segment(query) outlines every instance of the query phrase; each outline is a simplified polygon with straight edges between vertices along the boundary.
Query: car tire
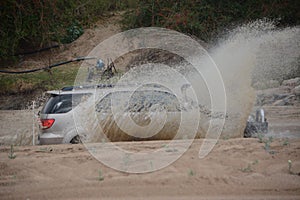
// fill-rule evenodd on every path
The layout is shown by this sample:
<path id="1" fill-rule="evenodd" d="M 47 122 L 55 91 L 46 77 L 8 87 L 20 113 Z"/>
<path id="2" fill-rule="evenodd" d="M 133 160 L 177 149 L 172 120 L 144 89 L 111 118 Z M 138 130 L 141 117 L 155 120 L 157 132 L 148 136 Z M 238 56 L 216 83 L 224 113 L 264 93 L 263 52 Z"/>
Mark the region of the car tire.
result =
<path id="1" fill-rule="evenodd" d="M 82 142 L 79 135 L 77 135 L 71 139 L 70 143 L 73 144 L 78 144 L 82 143 Z"/>

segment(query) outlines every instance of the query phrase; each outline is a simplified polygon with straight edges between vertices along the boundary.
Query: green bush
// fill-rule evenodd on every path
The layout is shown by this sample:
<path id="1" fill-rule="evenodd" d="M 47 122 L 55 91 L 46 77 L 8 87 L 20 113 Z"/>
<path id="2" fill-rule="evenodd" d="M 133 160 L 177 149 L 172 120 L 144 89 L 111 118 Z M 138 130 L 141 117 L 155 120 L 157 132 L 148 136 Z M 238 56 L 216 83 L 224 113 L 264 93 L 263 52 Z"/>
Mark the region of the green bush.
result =
<path id="1" fill-rule="evenodd" d="M 63 0 L 2 0 L 0 3 L 0 43 L 0 59 L 4 59 L 13 55 L 17 52 L 22 52 L 49 45 L 52 41 L 67 43 L 74 41 L 77 38 L 83 33 L 83 28 L 89 25 L 94 20 L 110 11 L 125 9 L 131 6 L 135 6 L 136 0 Z"/>
<path id="2" fill-rule="evenodd" d="M 124 29 L 153 26 L 169 28 L 182 32 L 198 36 L 202 40 L 208 41 L 222 30 L 230 26 L 261 18 L 267 17 L 267 18 L 279 20 L 280 25 L 294 25 L 299 24 L 300 20 L 299 7 L 300 9 L 300 1 L 296 0 L 257 0 L 259 1 L 247 0 L 243 1 L 237 0 L 220 0 L 218 1 L 210 0 L 143 0 L 138 3 L 137 8 L 126 13 L 124 21 Z"/>
<path id="3" fill-rule="evenodd" d="M 222 30 L 229 26 L 265 17 L 273 19 L 279 19 L 279 25 L 298 25 L 300 21 L 299 6 L 300 8 L 300 1 L 296 0 L 244 0 L 246 1 L 234 0 L 230 1 L 226 0 L 159 0 L 2 0 L 0 3 L 0 60 L 4 59 L 16 53 L 31 50 L 45 46 L 54 41 L 66 43 L 71 42 L 80 36 L 83 32 L 83 28 L 87 26 L 93 21 L 111 11 L 123 10 L 127 10 L 124 16 L 123 27 L 125 29 L 153 26 L 164 27 L 198 36 L 202 40 L 208 41 Z"/>
<path id="4" fill-rule="evenodd" d="M 63 37 L 61 41 L 63 42 L 61 43 L 70 43 L 74 41 L 83 34 L 84 31 L 81 25 L 77 22 L 76 24 L 76 22 L 71 25 L 71 26 L 67 28 L 65 37 Z"/>

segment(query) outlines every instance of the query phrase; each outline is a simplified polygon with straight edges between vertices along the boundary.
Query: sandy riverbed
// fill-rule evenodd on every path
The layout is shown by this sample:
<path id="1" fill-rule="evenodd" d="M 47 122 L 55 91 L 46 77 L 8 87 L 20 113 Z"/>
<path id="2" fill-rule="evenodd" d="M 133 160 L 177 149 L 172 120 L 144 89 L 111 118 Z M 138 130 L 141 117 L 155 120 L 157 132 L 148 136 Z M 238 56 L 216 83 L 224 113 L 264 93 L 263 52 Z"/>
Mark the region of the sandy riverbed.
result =
<path id="1" fill-rule="evenodd" d="M 198 159 L 198 152 L 203 140 L 195 140 L 190 149 L 174 163 L 161 170 L 144 174 L 130 174 L 119 172 L 104 165 L 93 157 L 82 145 L 68 145 L 28 146 L 31 140 L 33 112 L 27 111 L 1 111 L 1 138 L 9 138 L 15 134 L 20 135 L 29 135 L 29 138 L 12 137 L 11 140 L 20 138 L 24 142 L 28 141 L 27 146 L 14 146 L 14 153 L 17 157 L 11 160 L 8 156 L 10 151 L 9 143 L 0 146 L 0 199 L 131 199 L 300 199 L 300 193 L 300 147 L 299 108 L 286 106 L 280 107 L 265 107 L 267 117 L 270 124 L 270 131 L 264 140 L 268 140 L 271 135 L 274 139 L 266 150 L 266 143 L 260 143 L 258 138 L 243 139 L 233 139 L 221 138 L 210 154 L 203 159 Z M 149 141 L 147 142 L 120 142 L 115 144 L 131 151 L 149 150 L 162 147 L 170 141 Z M 291 174 L 289 170 L 288 160 L 292 162 Z M 99 180 L 99 170 L 105 180 Z M 114 156 L 115 152 L 109 151 L 108 156 Z"/>
<path id="2" fill-rule="evenodd" d="M 81 199 L 85 198 L 100 199 L 300 199 L 300 175 L 290 174 L 288 166 L 288 160 L 292 160 L 292 173 L 300 173 L 300 139 L 289 139 L 288 141 L 281 139 L 275 139 L 270 146 L 270 152 L 264 149 L 265 144 L 254 139 L 238 139 L 220 140 L 210 154 L 203 159 L 198 159 L 198 153 L 202 140 L 196 140 L 191 147 L 181 158 L 171 165 L 161 170 L 152 173 L 142 174 L 129 174 L 116 171 L 102 164 L 89 154 L 83 145 L 71 145 L 31 146 L 15 147 L 15 159 L 8 159 L 9 147 L 0 147 L 0 193 L 1 199 Z M 168 141 L 152 141 L 148 142 L 123 142 L 118 145 L 132 149 L 160 145 Z M 104 180 L 99 180 L 99 171 L 100 169 Z M 108 152 L 113 156 L 115 152 Z"/>

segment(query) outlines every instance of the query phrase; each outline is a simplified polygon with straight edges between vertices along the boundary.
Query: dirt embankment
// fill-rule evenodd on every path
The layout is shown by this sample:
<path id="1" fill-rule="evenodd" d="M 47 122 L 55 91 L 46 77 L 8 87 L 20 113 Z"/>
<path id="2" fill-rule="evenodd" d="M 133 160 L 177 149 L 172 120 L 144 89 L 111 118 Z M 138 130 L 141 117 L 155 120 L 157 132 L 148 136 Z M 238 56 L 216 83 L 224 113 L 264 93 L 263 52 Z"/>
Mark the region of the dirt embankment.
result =
<path id="1" fill-rule="evenodd" d="M 78 57 L 86 57 L 95 46 L 111 36 L 121 32 L 120 26 L 118 23 L 121 18 L 121 14 L 117 14 L 99 21 L 94 26 L 89 29 L 86 29 L 83 35 L 73 42 L 69 44 L 61 45 L 57 48 L 30 55 L 21 56 L 20 61 L 17 65 L 7 69 L 9 71 L 22 71 L 28 69 L 33 69 L 45 67 L 51 65 L 65 61 L 71 60 Z M 45 80 L 38 76 L 26 76 L 25 79 L 27 81 L 32 79 L 32 82 L 39 82 L 39 84 L 25 83 L 23 75 L 11 75 L 15 77 L 8 81 L 14 82 L 10 84 L 11 88 L 9 88 L 4 91 L 0 91 L 0 110 L 20 110 L 27 109 L 33 101 L 44 103 L 44 81 L 49 81 L 49 79 Z M 70 67 L 72 69 L 76 70 L 79 69 L 71 65 L 63 65 L 62 67 L 66 68 Z M 50 80 L 51 84 L 51 87 L 56 87 L 57 83 Z M 67 81 L 73 83 L 75 80 L 69 80 Z M 4 75 L 11 76 L 6 74 Z"/>
<path id="2" fill-rule="evenodd" d="M 28 69 L 37 68 L 45 66 L 59 62 L 70 60 L 77 57 L 84 57 L 88 55 L 91 50 L 101 42 L 117 33 L 121 32 L 121 29 L 119 23 L 121 19 L 121 15 L 117 13 L 115 15 L 109 16 L 105 18 L 100 20 L 96 23 L 91 28 L 85 29 L 83 34 L 77 39 L 73 42 L 69 44 L 63 44 L 59 45 L 59 48 L 49 49 L 51 50 L 39 52 L 35 54 L 25 55 L 20 59 L 20 63 L 13 67 L 16 70 L 21 70 Z"/>

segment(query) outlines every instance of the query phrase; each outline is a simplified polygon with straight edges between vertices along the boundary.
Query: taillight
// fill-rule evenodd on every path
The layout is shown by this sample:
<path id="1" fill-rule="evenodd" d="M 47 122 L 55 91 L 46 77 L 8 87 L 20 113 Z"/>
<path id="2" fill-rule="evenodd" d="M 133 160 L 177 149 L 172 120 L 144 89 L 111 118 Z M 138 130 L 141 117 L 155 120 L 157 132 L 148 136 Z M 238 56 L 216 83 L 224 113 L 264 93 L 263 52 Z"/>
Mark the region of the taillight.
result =
<path id="1" fill-rule="evenodd" d="M 42 130 L 43 129 L 48 129 L 49 128 L 54 124 L 55 120 L 56 119 L 41 119 Z"/>

